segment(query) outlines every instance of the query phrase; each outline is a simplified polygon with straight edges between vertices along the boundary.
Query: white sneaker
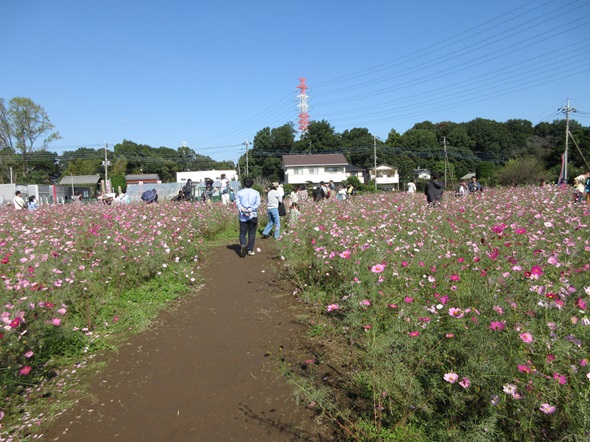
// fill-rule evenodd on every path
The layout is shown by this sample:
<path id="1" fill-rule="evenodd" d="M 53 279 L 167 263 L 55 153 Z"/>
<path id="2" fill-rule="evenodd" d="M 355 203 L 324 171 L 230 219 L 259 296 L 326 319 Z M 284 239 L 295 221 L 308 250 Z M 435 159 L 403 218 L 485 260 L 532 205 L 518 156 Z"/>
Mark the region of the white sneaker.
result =
<path id="1" fill-rule="evenodd" d="M 248 255 L 252 256 L 256 254 L 255 253 L 254 251 L 248 251 Z"/>

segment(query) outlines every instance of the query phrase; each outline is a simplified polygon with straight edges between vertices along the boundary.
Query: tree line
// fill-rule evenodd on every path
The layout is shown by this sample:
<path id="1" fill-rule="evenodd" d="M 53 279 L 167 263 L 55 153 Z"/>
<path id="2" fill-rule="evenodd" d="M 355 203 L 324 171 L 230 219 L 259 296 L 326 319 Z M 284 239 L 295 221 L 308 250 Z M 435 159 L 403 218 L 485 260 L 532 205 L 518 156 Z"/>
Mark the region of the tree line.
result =
<path id="1" fill-rule="evenodd" d="M 457 179 L 471 172 L 476 172 L 486 180 L 507 183 L 527 183 L 542 179 L 557 181 L 561 166 L 561 157 L 565 148 L 566 119 L 534 125 L 528 120 L 514 119 L 503 122 L 480 118 L 465 123 L 445 122 L 433 123 L 429 121 L 419 122 L 401 135 L 393 128 L 385 141 L 378 139 L 365 128 L 355 128 L 338 133 L 328 121 L 312 121 L 303 135 L 297 140 L 293 122 L 274 128 L 266 127 L 257 133 L 253 141 L 253 148 L 249 154 L 250 171 L 256 176 L 265 176 L 271 179 L 281 179 L 281 155 L 288 154 L 328 153 L 340 152 L 344 154 L 350 164 L 369 169 L 374 166 L 376 153 L 377 163 L 397 167 L 402 181 L 407 182 L 413 178 L 413 170 L 422 168 L 444 173 L 446 156 L 447 172 Z M 569 158 L 570 178 L 588 169 L 585 160 L 590 159 L 590 129 L 571 119 L 570 131 L 580 150 L 569 140 Z M 520 173 L 514 173 L 521 167 Z M 535 176 L 526 176 L 527 172 Z"/>
<path id="2" fill-rule="evenodd" d="M 338 133 L 327 120 L 311 121 L 306 132 L 297 139 L 297 132 L 292 121 L 276 128 L 265 127 L 256 133 L 246 162 L 245 153 L 236 164 L 231 161 L 216 161 L 185 146 L 175 149 L 167 147 L 154 147 L 125 140 L 108 148 L 109 176 L 119 184 L 124 184 L 124 175 L 156 172 L 164 182 L 174 182 L 178 171 L 239 168 L 244 173 L 247 162 L 249 174 L 254 177 L 263 176 L 272 180 L 283 180 L 282 155 L 293 154 L 343 153 L 350 164 L 367 169 L 374 167 L 376 153 L 377 163 L 397 167 L 403 183 L 412 179 L 414 169 L 422 168 L 443 173 L 446 165 L 448 173 L 456 179 L 470 172 L 476 172 L 485 179 L 518 182 L 542 178 L 555 181 L 558 177 L 565 145 L 566 123 L 564 119 L 533 125 L 529 120 L 513 119 L 503 122 L 478 118 L 465 123 L 423 121 L 401 134 L 392 128 L 385 141 L 371 134 L 367 128 L 355 128 Z M 0 97 L 0 183 L 9 182 L 11 171 L 13 182 L 32 183 L 56 183 L 64 175 L 104 174 L 104 147 L 82 147 L 59 155 L 49 150 L 50 143 L 61 138 L 44 109 L 29 98 L 17 97 L 7 102 Z M 576 143 L 570 142 L 570 178 L 587 170 L 586 159 L 590 158 L 590 129 L 571 119 L 570 131 Z"/>

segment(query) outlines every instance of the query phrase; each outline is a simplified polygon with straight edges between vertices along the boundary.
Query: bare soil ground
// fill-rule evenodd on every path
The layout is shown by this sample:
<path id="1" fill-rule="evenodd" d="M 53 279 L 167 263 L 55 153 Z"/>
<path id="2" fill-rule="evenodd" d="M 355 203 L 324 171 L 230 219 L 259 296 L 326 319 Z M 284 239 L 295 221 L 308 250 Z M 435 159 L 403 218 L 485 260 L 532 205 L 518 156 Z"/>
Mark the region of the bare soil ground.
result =
<path id="1" fill-rule="evenodd" d="M 108 441 L 327 441 L 327 428 L 317 425 L 310 410 L 297 404 L 276 363 L 283 352 L 295 357 L 302 349 L 297 340 L 306 331 L 295 318 L 302 310 L 273 269 L 278 257 L 264 241 L 257 241 L 257 246 L 263 249 L 254 256 L 238 257 L 238 245 L 216 247 L 207 255 L 204 273 L 204 288 L 178 302 L 176 307 L 161 314 L 152 328 L 136 336 L 113 357 L 108 366 L 95 380 L 87 397 L 81 398 L 74 408 L 61 415 L 44 435 L 43 440 L 99 442 Z"/>

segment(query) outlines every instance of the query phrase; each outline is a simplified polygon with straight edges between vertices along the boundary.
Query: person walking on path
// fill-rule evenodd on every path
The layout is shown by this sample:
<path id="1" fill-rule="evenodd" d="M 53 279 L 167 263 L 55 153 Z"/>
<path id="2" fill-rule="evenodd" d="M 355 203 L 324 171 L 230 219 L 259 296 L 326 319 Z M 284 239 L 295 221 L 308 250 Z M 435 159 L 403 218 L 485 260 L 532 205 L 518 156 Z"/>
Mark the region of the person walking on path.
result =
<path id="1" fill-rule="evenodd" d="M 278 210 L 279 205 L 282 201 L 282 197 L 279 191 L 277 190 L 279 186 L 279 182 L 273 182 L 267 196 L 267 211 L 269 220 L 262 234 L 262 238 L 264 239 L 268 238 L 273 227 L 275 228 L 274 233 L 274 238 L 277 239 L 280 237 L 280 218 Z"/>
<path id="2" fill-rule="evenodd" d="M 244 179 L 244 188 L 237 192 L 236 203 L 239 212 L 240 232 L 239 236 L 240 246 L 240 256 L 245 257 L 247 252 L 250 255 L 254 255 L 254 248 L 256 232 L 258 221 L 258 217 L 257 210 L 260 205 L 260 193 L 252 188 L 253 184 L 253 179 L 249 177 Z"/>
<path id="3" fill-rule="evenodd" d="M 426 184 L 425 190 L 425 194 L 427 197 L 427 202 L 432 205 L 437 205 L 441 203 L 443 193 L 444 189 L 444 185 L 439 179 L 439 173 L 433 172 L 431 176 L 431 180 Z"/>
<path id="4" fill-rule="evenodd" d="M 13 203 L 15 210 L 19 211 L 24 209 L 26 205 L 25 202 L 21 196 L 21 192 L 16 190 L 13 202 Z"/>

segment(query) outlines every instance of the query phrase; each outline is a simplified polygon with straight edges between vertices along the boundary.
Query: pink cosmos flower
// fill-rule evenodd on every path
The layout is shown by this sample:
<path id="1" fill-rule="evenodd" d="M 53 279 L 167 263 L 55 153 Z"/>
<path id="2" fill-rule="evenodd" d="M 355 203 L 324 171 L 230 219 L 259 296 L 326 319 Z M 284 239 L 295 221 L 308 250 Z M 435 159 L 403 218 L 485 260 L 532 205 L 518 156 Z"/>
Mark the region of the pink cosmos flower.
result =
<path id="1" fill-rule="evenodd" d="M 462 318 L 464 315 L 463 311 L 461 309 L 457 308 L 450 308 L 448 314 L 456 318 Z"/>
<path id="2" fill-rule="evenodd" d="M 413 302 L 413 298 L 411 297 L 405 297 L 404 300 L 404 302 L 408 303 L 412 303 Z"/>
<path id="3" fill-rule="evenodd" d="M 465 389 L 466 389 L 470 386 L 471 382 L 469 378 L 465 377 L 459 382 L 459 385 Z"/>
<path id="4" fill-rule="evenodd" d="M 489 329 L 497 331 L 502 330 L 505 328 L 505 322 L 503 321 L 491 321 L 489 328 Z"/>
<path id="5" fill-rule="evenodd" d="M 376 273 L 380 273 L 384 271 L 385 267 L 383 264 L 376 264 L 371 267 L 371 272 Z"/>
<path id="6" fill-rule="evenodd" d="M 455 383 L 459 378 L 457 374 L 453 372 L 448 372 L 450 373 L 446 373 L 443 377 L 444 380 L 450 383 Z"/>
<path id="7" fill-rule="evenodd" d="M 532 343 L 533 341 L 533 337 L 530 333 L 526 332 L 519 335 L 520 339 L 525 343 Z"/>
<path id="8" fill-rule="evenodd" d="M 34 354 L 34 352 L 32 351 L 27 351 L 25 354 L 25 356 L 27 359 L 32 357 Z"/>
<path id="9" fill-rule="evenodd" d="M 406 261 L 402 261 L 401 265 L 403 266 L 401 267 L 406 267 L 408 266 L 408 262 Z"/>
<path id="10" fill-rule="evenodd" d="M 542 403 L 539 409 L 541 411 L 546 414 L 551 414 L 555 412 L 556 411 L 556 407 L 546 403 L 543 404 Z"/>
<path id="11" fill-rule="evenodd" d="M 531 279 L 537 279 L 544 274 L 543 270 L 540 266 L 536 265 L 531 267 L 530 275 Z"/>
<path id="12" fill-rule="evenodd" d="M 330 312 L 334 311 L 339 309 L 341 307 L 337 304 L 331 304 L 327 306 L 327 311 Z"/>
<path id="13" fill-rule="evenodd" d="M 558 374 L 560 373 L 554 372 L 553 375 L 554 379 L 557 380 L 560 385 L 563 385 L 567 383 L 567 378 L 563 375 Z"/>
<path id="14" fill-rule="evenodd" d="M 516 385 L 510 384 L 506 384 L 503 386 L 503 390 L 505 393 L 513 396 L 517 392 L 517 388 Z"/>
<path id="15" fill-rule="evenodd" d="M 370 301 L 365 299 L 365 300 L 360 301 L 359 305 L 368 306 L 372 305 Z"/>
<path id="16" fill-rule="evenodd" d="M 397 309 L 397 305 L 392 303 L 388 303 L 390 304 L 387 304 L 389 308 L 395 309 L 396 307 Z"/>
<path id="17" fill-rule="evenodd" d="M 579 297 L 575 303 L 576 307 L 582 310 L 586 310 L 587 306 L 586 302 L 580 297 Z"/>
<path id="18" fill-rule="evenodd" d="M 418 331 L 411 331 L 413 332 L 409 332 L 409 336 L 412 337 L 416 337 L 420 335 L 420 332 Z"/>
<path id="19" fill-rule="evenodd" d="M 57 318 L 53 318 L 51 321 L 51 325 L 52 324 L 55 326 L 60 326 L 61 324 L 61 319 Z"/>
<path id="20" fill-rule="evenodd" d="M 504 314 L 504 309 L 502 307 L 498 306 L 494 306 L 493 309 L 495 311 L 501 315 Z"/>
<path id="21" fill-rule="evenodd" d="M 342 252 L 339 255 L 341 258 L 346 259 L 350 258 L 351 254 L 350 250 L 346 250 Z"/>
<path id="22" fill-rule="evenodd" d="M 25 376 L 29 374 L 31 372 L 32 368 L 33 367 L 26 365 L 28 366 L 24 366 L 19 370 L 19 374 L 23 376 Z"/>
<path id="23" fill-rule="evenodd" d="M 552 265 L 557 265 L 558 263 L 558 261 L 556 257 L 555 256 L 551 256 L 550 258 L 549 256 L 548 263 Z"/>
<path id="24" fill-rule="evenodd" d="M 519 228 L 517 229 L 516 229 L 515 233 L 518 234 L 525 234 L 527 232 L 526 228 Z"/>
<path id="25" fill-rule="evenodd" d="M 450 276 L 450 280 L 453 281 L 460 281 L 460 276 L 457 274 L 453 274 Z"/>

